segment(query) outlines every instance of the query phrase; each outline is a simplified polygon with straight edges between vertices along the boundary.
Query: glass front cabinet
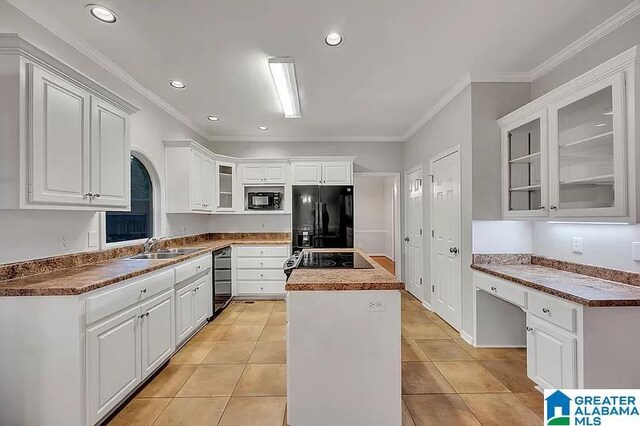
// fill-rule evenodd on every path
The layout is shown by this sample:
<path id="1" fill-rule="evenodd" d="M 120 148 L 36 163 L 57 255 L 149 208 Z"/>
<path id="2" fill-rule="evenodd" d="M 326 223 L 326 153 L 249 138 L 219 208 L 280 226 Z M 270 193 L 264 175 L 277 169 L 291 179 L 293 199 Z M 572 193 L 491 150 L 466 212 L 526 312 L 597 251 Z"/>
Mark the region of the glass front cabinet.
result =
<path id="1" fill-rule="evenodd" d="M 217 190 L 216 210 L 220 212 L 229 212 L 234 210 L 235 184 L 236 165 L 232 163 L 218 161 L 216 162 Z"/>
<path id="2" fill-rule="evenodd" d="M 624 222 L 636 223 L 637 180 L 636 169 L 640 157 L 637 151 L 638 140 L 635 129 L 636 109 L 633 79 L 636 66 L 632 61 L 626 69 L 620 70 L 620 66 L 609 72 L 596 69 L 539 98 L 499 120 L 502 130 L 502 172 L 503 218 L 526 219 Z"/>

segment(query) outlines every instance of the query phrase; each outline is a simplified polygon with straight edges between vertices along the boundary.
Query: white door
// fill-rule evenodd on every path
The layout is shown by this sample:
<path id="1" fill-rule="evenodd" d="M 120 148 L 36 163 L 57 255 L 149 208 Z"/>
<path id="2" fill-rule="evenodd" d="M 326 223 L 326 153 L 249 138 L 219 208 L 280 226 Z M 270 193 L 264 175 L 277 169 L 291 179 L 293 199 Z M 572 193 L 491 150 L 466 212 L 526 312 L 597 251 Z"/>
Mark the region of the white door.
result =
<path id="1" fill-rule="evenodd" d="M 175 348 L 174 333 L 174 321 L 173 314 L 174 310 L 173 301 L 173 289 L 172 289 L 146 303 L 142 306 L 141 317 L 142 330 L 141 334 L 142 340 L 141 354 L 142 358 L 142 377 L 145 378 L 150 374 L 167 359 L 171 356 Z"/>
<path id="2" fill-rule="evenodd" d="M 544 321 L 529 314 L 527 318 L 527 375 L 535 382 L 543 388 L 553 389 L 576 388 L 576 366 L 577 362 L 576 353 L 576 338 L 561 331 Z"/>
<path id="3" fill-rule="evenodd" d="M 91 204 L 95 205 L 127 208 L 130 204 L 130 149 L 128 135 L 128 119 L 127 114 L 108 104 L 92 96 L 91 129 L 91 191 L 94 195 Z"/>
<path id="4" fill-rule="evenodd" d="M 79 88 L 35 66 L 31 66 L 30 107 L 31 107 L 30 148 L 31 152 L 29 201 L 34 203 L 87 205 L 91 202 L 88 195 L 90 182 L 89 165 L 90 95 Z"/>
<path id="5" fill-rule="evenodd" d="M 141 333 L 139 324 L 140 308 L 136 307 L 111 319 L 101 323 L 87 331 L 87 338 L 88 356 L 87 360 L 88 390 L 88 424 L 94 424 L 114 407 L 141 382 L 141 355 L 140 351 Z"/>
<path id="6" fill-rule="evenodd" d="M 322 164 L 322 184 L 327 185 L 348 185 L 352 184 L 351 167 L 351 163 L 345 162 L 328 162 Z"/>
<path id="7" fill-rule="evenodd" d="M 300 185 L 317 185 L 321 184 L 322 174 L 322 168 L 321 163 L 295 163 L 292 165 L 293 177 L 293 184 Z"/>
<path id="8" fill-rule="evenodd" d="M 431 277 L 433 292 L 432 299 L 433 307 L 437 314 L 459 331 L 461 324 L 461 267 L 460 244 L 460 153 L 457 151 L 432 162 L 431 167 L 433 178 L 431 197 L 432 229 L 431 261 L 432 269 Z"/>
<path id="9" fill-rule="evenodd" d="M 265 175 L 265 169 L 263 165 L 257 165 L 247 164 L 241 166 L 242 178 L 244 184 L 260 184 L 264 183 Z"/>
<path id="10" fill-rule="evenodd" d="M 203 158 L 199 154 L 192 150 L 191 177 L 191 206 L 192 210 L 203 210 Z"/>
<path id="11" fill-rule="evenodd" d="M 215 181 L 214 170 L 214 164 L 212 159 L 202 157 L 202 209 L 206 211 L 212 211 L 214 203 L 215 195 L 214 185 Z"/>
<path id="12" fill-rule="evenodd" d="M 286 166 L 283 164 L 266 164 L 264 170 L 265 183 L 278 184 L 285 184 L 286 180 Z"/>
<path id="13" fill-rule="evenodd" d="M 210 308 L 212 308 L 212 299 L 210 291 L 211 285 L 210 275 L 209 274 L 197 281 L 194 285 L 194 326 L 196 327 L 206 320 L 206 318 L 210 316 Z"/>
<path id="14" fill-rule="evenodd" d="M 423 243 L 423 176 L 422 167 L 417 170 L 407 173 L 405 178 L 407 193 L 406 230 L 405 243 L 406 248 L 405 252 L 406 278 L 407 290 L 420 300 L 424 300 L 423 281 L 423 264 L 424 260 Z"/>
<path id="15" fill-rule="evenodd" d="M 176 307 L 176 323 L 175 327 L 176 339 L 176 343 L 182 342 L 187 337 L 188 337 L 194 328 L 194 320 L 193 301 L 194 285 L 191 284 L 177 291 L 175 299 Z"/>

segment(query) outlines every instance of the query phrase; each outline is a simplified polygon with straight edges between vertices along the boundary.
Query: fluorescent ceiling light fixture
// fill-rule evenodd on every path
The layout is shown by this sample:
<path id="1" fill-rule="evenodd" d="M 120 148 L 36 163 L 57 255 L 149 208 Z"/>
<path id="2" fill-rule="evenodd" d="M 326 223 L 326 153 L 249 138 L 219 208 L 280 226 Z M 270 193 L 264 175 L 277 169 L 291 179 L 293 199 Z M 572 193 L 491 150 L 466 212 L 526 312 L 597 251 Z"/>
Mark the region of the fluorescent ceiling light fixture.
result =
<path id="1" fill-rule="evenodd" d="M 186 87 L 186 85 L 181 81 L 177 80 L 173 80 L 169 83 L 173 88 L 178 89 L 185 89 Z"/>
<path id="2" fill-rule="evenodd" d="M 103 6 L 92 4 L 86 5 L 86 7 L 91 15 L 96 19 L 102 22 L 107 23 L 115 23 L 117 19 L 115 13 Z"/>
<path id="3" fill-rule="evenodd" d="M 333 47 L 339 46 L 343 41 L 343 38 L 341 34 L 335 33 L 329 33 L 325 38 L 325 42 L 328 46 Z"/>
<path id="4" fill-rule="evenodd" d="M 215 116 L 207 116 L 207 120 L 214 122 L 220 121 L 219 120 L 219 118 Z"/>
<path id="5" fill-rule="evenodd" d="M 286 118 L 301 118 L 301 110 L 294 63 L 293 58 L 289 57 L 273 57 L 268 60 L 269 66 L 283 111 Z"/>
<path id="6" fill-rule="evenodd" d="M 267 131 L 268 129 L 268 127 L 264 126 L 259 126 L 258 129 L 262 131 Z"/>

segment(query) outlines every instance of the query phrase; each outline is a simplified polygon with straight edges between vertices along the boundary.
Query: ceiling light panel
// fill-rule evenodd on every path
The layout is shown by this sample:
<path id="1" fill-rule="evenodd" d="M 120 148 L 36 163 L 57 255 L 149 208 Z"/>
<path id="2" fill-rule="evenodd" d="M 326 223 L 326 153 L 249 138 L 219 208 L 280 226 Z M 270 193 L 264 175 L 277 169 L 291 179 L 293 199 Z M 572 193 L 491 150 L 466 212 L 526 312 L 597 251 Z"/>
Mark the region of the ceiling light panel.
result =
<path id="1" fill-rule="evenodd" d="M 285 118 L 301 118 L 301 110 L 294 62 L 292 57 L 273 57 L 268 60 L 269 66 L 280 102 Z"/>

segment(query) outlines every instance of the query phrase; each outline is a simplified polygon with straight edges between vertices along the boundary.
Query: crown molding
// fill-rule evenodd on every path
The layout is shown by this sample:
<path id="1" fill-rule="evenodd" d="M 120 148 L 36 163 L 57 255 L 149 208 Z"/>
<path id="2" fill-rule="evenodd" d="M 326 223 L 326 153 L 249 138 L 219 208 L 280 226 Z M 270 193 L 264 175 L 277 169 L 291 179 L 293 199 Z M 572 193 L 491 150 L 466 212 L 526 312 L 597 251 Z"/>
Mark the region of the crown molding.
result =
<path id="1" fill-rule="evenodd" d="M 224 135 L 209 136 L 209 142 L 405 142 L 404 136 L 338 136 L 334 137 L 308 136 L 258 136 L 252 135 L 248 136 Z"/>
<path id="2" fill-rule="evenodd" d="M 640 0 L 636 0 L 587 33 L 582 36 L 566 47 L 539 65 L 531 71 L 532 82 L 537 80 L 552 70 L 573 57 L 588 47 L 634 18 L 640 14 Z"/>
<path id="3" fill-rule="evenodd" d="M 12 5 L 39 24 L 87 57 L 106 70 L 122 82 L 130 87 L 146 98 L 165 112 L 207 140 L 210 138 L 210 134 L 203 129 L 197 126 L 183 114 L 149 89 L 144 86 L 133 77 L 96 49 L 79 37 L 65 26 L 47 16 L 47 14 L 42 12 L 28 0 L 6 0 Z"/>

